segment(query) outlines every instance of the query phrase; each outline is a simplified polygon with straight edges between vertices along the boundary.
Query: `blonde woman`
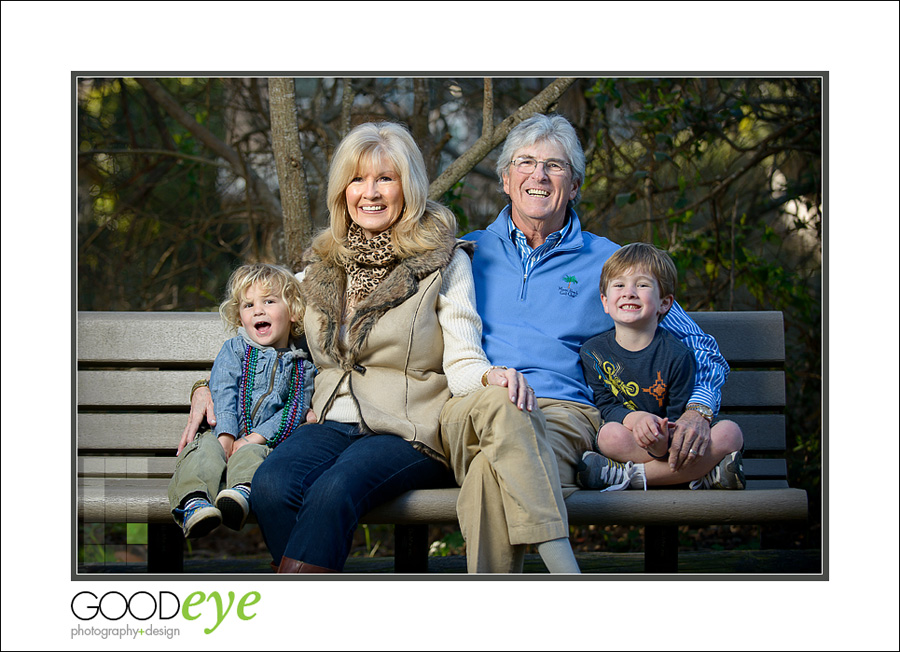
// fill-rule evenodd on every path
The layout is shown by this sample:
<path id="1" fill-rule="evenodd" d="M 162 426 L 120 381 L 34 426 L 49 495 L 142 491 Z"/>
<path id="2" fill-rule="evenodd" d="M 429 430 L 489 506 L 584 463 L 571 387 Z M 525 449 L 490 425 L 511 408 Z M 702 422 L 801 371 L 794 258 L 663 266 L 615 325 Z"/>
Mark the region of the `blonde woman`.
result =
<path id="1" fill-rule="evenodd" d="M 368 124 L 354 128 L 336 149 L 329 177 L 328 200 L 330 227 L 316 237 L 301 277 L 301 294 L 306 306 L 304 325 L 310 352 L 318 369 L 312 407 L 319 422 L 303 426 L 267 457 L 254 476 L 252 505 L 279 573 L 342 571 L 358 521 L 369 509 L 410 489 L 446 486 L 453 483 L 439 432 L 440 412 L 451 395 L 467 395 L 489 384 L 507 387 L 510 400 L 526 411 L 534 407 L 533 394 L 517 370 L 492 367 L 481 349 L 481 323 L 475 308 L 469 245 L 455 238 L 456 222 L 450 210 L 427 199 L 427 180 L 422 155 L 406 128 L 390 123 Z"/>

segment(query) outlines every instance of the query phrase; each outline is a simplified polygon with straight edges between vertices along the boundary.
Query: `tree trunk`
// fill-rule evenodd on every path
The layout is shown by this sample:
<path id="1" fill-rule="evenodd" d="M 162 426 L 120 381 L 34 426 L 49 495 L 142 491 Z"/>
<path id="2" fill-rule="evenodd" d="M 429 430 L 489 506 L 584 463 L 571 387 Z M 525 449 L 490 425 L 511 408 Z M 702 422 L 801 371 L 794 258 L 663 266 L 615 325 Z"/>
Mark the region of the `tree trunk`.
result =
<path id="1" fill-rule="evenodd" d="M 272 145 L 280 188 L 286 249 L 289 266 L 295 271 L 299 270 L 303 251 L 310 244 L 312 235 L 312 223 L 307 182 L 302 156 L 294 90 L 294 80 L 290 78 L 272 78 L 268 79 Z"/>

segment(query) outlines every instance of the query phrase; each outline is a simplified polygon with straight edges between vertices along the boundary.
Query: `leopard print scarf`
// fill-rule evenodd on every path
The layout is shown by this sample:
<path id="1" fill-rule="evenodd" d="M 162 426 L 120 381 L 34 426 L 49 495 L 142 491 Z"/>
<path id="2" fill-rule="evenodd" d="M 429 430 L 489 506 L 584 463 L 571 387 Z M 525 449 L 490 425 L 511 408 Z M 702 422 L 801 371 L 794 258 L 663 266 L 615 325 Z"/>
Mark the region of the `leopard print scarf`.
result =
<path id="1" fill-rule="evenodd" d="M 345 257 L 342 262 L 347 275 L 347 307 L 351 309 L 367 297 L 396 266 L 399 262 L 394 252 L 391 239 L 391 227 L 370 239 L 366 239 L 361 227 L 357 223 L 351 222 L 347 236 L 348 247 L 351 251 L 350 257 Z"/>

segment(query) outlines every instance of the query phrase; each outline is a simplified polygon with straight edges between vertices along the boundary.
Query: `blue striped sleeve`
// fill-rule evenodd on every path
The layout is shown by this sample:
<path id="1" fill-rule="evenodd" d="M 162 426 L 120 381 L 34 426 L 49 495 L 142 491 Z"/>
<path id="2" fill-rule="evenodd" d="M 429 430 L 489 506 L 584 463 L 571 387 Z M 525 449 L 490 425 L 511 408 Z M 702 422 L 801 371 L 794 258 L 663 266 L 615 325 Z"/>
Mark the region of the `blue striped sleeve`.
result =
<path id="1" fill-rule="evenodd" d="M 696 364 L 695 386 L 688 402 L 698 402 L 708 406 L 717 414 L 721 404 L 721 389 L 727 379 L 729 367 L 713 337 L 703 332 L 699 327 L 675 301 L 660 325 L 672 333 L 694 352 Z"/>

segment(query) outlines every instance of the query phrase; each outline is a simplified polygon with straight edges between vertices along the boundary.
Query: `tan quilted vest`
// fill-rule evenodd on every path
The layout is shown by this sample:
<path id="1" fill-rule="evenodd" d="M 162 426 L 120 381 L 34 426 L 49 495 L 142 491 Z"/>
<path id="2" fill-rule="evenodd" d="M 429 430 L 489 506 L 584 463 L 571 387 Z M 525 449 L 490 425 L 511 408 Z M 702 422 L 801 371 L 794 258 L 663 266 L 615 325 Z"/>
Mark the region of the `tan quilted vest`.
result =
<path id="1" fill-rule="evenodd" d="M 450 394 L 442 366 L 444 345 L 442 330 L 437 317 L 437 305 L 442 282 L 442 273 L 458 245 L 455 240 L 449 240 L 444 248 L 402 261 L 357 308 L 347 326 L 347 342 L 340 343 L 340 321 L 346 278 L 342 268 L 316 260 L 307 267 L 301 289 L 307 305 L 304 324 L 312 359 L 320 371 L 316 377 L 312 408 L 321 421 L 327 419 L 328 411 L 345 377 L 349 377 L 349 389 L 361 416 L 361 426 L 364 431 L 399 435 L 430 456 L 445 462 L 439 437 L 439 415 Z"/>

